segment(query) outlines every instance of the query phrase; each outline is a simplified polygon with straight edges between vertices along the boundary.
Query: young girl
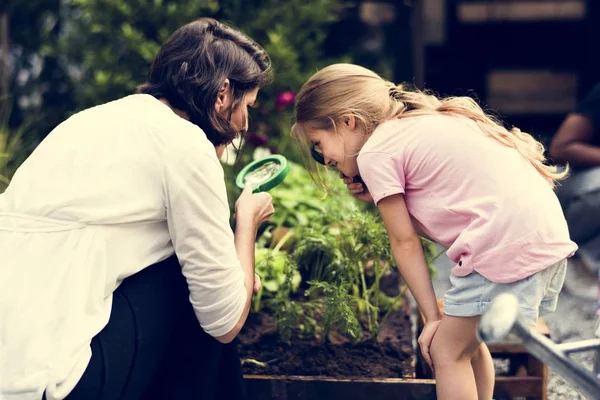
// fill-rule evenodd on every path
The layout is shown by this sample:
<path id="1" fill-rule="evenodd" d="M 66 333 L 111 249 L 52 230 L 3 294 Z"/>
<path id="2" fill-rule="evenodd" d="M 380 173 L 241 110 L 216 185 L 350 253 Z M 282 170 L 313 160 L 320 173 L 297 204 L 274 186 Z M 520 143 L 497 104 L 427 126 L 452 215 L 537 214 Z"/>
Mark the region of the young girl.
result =
<path id="1" fill-rule="evenodd" d="M 293 134 L 312 151 L 313 157 L 342 172 L 349 189 L 358 199 L 374 202 L 378 207 L 388 232 L 398 268 L 427 321 L 418 341 L 425 359 L 435 371 L 438 399 L 491 399 L 494 385 L 494 368 L 488 348 L 476 339 L 476 326 L 482 313 L 493 297 L 502 292 L 510 291 L 518 295 L 524 317 L 533 326 L 541 313 L 554 311 L 565 276 L 566 260 L 578 247 L 570 240 L 566 222 L 553 189 L 556 180 L 565 176 L 555 168 L 544 164 L 543 146 L 532 137 L 515 128 L 508 130 L 489 116 L 469 97 L 459 97 L 443 99 L 388 82 L 370 70 L 355 65 L 337 64 L 323 69 L 311 77 L 298 93 Z M 417 232 L 443 245 L 456 265 L 452 270 L 451 287 L 445 294 L 443 316 L 439 312 Z M 358 174 L 367 187 L 353 181 Z"/>

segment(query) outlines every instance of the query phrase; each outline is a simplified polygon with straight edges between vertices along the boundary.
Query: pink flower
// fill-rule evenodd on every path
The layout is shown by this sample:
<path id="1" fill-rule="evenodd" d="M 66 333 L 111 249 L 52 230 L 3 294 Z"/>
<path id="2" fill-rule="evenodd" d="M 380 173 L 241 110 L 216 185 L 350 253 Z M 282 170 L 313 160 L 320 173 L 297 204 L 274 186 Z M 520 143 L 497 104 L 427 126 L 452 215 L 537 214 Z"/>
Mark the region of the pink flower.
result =
<path id="1" fill-rule="evenodd" d="M 251 145 L 256 147 L 263 146 L 268 142 L 268 138 L 264 135 L 258 134 L 252 133 L 254 134 L 248 134 L 246 137 L 247 143 Z"/>
<path id="2" fill-rule="evenodd" d="M 277 105 L 285 107 L 291 105 L 293 105 L 295 100 L 295 93 L 292 91 L 285 91 L 280 93 L 279 93 L 276 99 L 276 101 Z"/>

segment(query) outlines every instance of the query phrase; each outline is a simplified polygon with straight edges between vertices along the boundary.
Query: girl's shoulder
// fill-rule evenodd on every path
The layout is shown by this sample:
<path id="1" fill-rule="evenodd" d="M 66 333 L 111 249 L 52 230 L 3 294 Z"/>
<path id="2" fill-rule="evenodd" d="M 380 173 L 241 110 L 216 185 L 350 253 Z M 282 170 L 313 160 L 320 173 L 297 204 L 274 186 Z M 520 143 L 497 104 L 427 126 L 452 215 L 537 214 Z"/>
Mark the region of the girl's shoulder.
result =
<path id="1" fill-rule="evenodd" d="M 359 153 L 385 153 L 397 158 L 401 158 L 409 153 L 414 154 L 422 152 L 428 153 L 436 149 L 454 147 L 459 144 L 469 142 L 485 135 L 474 135 L 473 133 L 481 131 L 477 124 L 466 117 L 456 115 L 432 114 L 390 119 L 381 123 L 369 138 Z"/>
<path id="2" fill-rule="evenodd" d="M 383 122 L 378 125 L 367 142 L 372 146 L 379 144 L 385 146 L 386 142 L 405 141 L 426 141 L 428 137 L 438 135 L 443 131 L 458 129 L 464 129 L 465 122 L 458 120 L 452 116 L 437 114 L 432 115 L 428 115 L 410 116 L 390 119 Z"/>
<path id="3" fill-rule="evenodd" d="M 374 133 L 382 132 L 407 133 L 416 130 L 437 130 L 448 129 L 453 127 L 464 128 L 469 120 L 462 116 L 437 113 L 435 114 L 417 115 L 413 116 L 409 115 L 390 119 L 379 124 Z"/>

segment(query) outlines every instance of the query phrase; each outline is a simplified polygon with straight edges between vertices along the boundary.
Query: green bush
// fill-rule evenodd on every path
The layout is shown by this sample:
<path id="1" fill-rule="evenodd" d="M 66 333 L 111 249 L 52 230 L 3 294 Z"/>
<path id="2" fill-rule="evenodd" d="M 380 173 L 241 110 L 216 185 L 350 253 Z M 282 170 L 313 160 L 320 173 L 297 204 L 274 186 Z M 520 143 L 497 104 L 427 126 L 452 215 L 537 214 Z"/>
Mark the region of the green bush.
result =
<path id="1" fill-rule="evenodd" d="M 32 128 L 32 123 L 27 121 L 15 127 L 11 127 L 9 123 L 11 111 L 8 105 L 8 100 L 0 106 L 0 193 L 4 192 L 8 186 L 11 179 L 16 170 L 25 159 L 30 152 L 32 146 L 26 146 L 27 140 L 25 139 L 26 135 Z"/>

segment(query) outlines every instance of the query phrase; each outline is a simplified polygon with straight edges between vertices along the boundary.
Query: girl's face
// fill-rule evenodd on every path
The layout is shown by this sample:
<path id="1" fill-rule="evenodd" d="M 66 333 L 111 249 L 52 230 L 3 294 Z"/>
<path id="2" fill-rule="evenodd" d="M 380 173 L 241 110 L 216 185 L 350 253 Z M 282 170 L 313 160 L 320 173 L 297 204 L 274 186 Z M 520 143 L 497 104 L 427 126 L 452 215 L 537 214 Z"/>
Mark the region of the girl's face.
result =
<path id="1" fill-rule="evenodd" d="M 348 177 L 352 177 L 359 174 L 357 162 L 357 157 L 360 150 L 366 141 L 366 137 L 363 133 L 361 128 L 357 124 L 353 116 L 344 117 L 336 123 L 336 129 L 313 129 L 305 126 L 306 136 L 316 151 L 322 154 L 326 165 L 334 167 Z"/>

